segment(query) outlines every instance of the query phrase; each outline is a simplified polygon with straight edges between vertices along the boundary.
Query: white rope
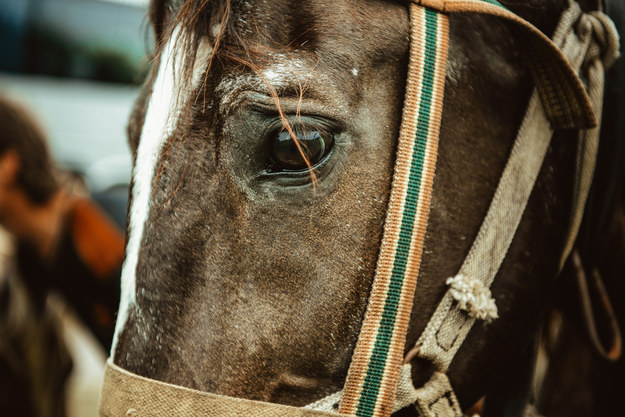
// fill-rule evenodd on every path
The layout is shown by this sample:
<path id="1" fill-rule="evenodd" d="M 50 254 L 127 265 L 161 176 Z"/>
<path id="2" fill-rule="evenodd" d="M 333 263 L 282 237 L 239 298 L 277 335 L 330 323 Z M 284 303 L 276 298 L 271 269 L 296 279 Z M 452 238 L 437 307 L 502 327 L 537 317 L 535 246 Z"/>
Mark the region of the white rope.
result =
<path id="1" fill-rule="evenodd" d="M 450 285 L 450 294 L 457 302 L 459 308 L 465 311 L 472 317 L 490 322 L 494 319 L 498 318 L 498 310 L 489 288 L 487 287 L 477 278 L 460 274 L 447 280 L 445 284 Z"/>

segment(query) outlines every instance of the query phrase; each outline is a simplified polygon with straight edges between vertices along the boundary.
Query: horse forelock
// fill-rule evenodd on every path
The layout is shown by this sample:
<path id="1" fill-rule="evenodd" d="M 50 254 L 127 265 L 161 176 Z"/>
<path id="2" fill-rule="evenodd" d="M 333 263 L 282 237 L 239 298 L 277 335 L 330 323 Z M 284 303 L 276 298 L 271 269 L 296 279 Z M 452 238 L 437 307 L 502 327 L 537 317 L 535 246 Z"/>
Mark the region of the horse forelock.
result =
<path id="1" fill-rule="evenodd" d="M 321 59 L 317 54 L 321 35 L 337 23 L 325 17 L 325 10 L 310 2 L 295 2 L 284 0 L 275 0 L 258 4 L 254 2 L 235 0 L 158 0 L 152 2 L 150 15 L 157 32 L 157 48 L 154 59 L 157 63 L 165 46 L 174 39 L 183 61 L 181 83 L 192 79 L 193 65 L 199 41 L 206 37 L 213 48 L 205 73 L 205 83 L 215 60 L 242 66 L 259 75 L 263 67 L 275 62 L 277 54 L 286 57 L 292 52 L 305 53 L 312 59 Z M 343 7 L 344 17 L 353 23 L 365 24 L 373 30 L 383 26 L 375 14 L 348 1 Z M 381 60 L 390 55 L 385 48 L 390 40 L 403 46 L 401 39 L 406 34 L 401 30 L 379 33 L 388 40 L 379 42 L 379 51 L 367 51 L 368 54 L 380 55 Z M 352 74 L 358 74 L 358 62 L 344 62 L 345 55 L 325 49 L 326 60 Z M 365 44 L 367 32 L 349 34 Z M 338 45 L 347 40 L 339 38 L 330 41 Z M 384 1 L 375 6 L 384 11 Z M 400 0 L 392 0 L 387 3 L 406 3 Z M 281 24 L 276 24 L 275 18 L 282 18 Z M 266 79 L 266 83 L 270 88 L 272 79 Z M 176 28 L 184 29 L 176 32 Z"/>

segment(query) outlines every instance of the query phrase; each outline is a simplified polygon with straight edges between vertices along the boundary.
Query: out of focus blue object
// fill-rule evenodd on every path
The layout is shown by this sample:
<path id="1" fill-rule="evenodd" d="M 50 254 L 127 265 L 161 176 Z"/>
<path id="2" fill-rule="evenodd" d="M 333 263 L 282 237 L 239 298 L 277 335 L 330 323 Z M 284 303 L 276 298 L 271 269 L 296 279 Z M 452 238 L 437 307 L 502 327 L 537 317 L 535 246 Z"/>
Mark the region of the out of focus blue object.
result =
<path id="1" fill-rule="evenodd" d="M 150 49 L 148 30 L 149 26 L 146 22 L 144 1 L 136 0 L 0 0 L 0 71 L 84 78 L 96 80 L 140 84 L 147 70 L 146 49 Z"/>

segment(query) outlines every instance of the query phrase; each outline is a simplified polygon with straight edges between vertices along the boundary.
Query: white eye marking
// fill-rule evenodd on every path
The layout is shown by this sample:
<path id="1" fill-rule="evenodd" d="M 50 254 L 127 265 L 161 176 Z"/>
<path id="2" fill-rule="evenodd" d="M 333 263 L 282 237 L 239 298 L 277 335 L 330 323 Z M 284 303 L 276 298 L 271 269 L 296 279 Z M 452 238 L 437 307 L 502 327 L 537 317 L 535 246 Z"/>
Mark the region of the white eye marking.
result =
<path id="1" fill-rule="evenodd" d="M 130 210 L 129 236 L 121 278 L 121 293 L 119 311 L 110 356 L 114 355 L 119 336 L 127 321 L 130 309 L 136 304 L 136 270 L 144 229 L 150 210 L 151 185 L 159 163 L 159 158 L 163 146 L 175 130 L 181 111 L 201 82 L 213 49 L 206 38 L 202 39 L 199 45 L 194 64 L 193 79 L 188 89 L 183 92 L 178 91 L 184 58 L 181 50 L 175 47 L 179 32 L 177 27 L 162 53 L 161 61 L 149 101 L 138 148 L 136 161 L 133 173 L 133 198 Z"/>

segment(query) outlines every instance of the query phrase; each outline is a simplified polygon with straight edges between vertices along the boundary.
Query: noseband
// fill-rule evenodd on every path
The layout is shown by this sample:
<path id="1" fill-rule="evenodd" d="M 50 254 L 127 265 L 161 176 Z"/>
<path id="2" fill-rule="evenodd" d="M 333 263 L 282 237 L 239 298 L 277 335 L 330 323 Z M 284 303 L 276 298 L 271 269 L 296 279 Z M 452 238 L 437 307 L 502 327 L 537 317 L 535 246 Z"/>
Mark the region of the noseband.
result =
<path id="1" fill-rule="evenodd" d="M 410 6 L 411 36 L 407 84 L 394 173 L 381 248 L 367 310 L 343 390 L 304 408 L 300 408 L 210 394 L 134 375 L 108 361 L 101 398 L 100 416 L 170 416 L 174 415 L 241 416 L 386 416 L 413 403 L 422 417 L 460 417 L 462 413 L 446 372 L 476 320 L 491 320 L 497 318 L 497 309 L 489 289 L 513 239 L 538 175 L 555 128 L 579 129 L 577 176 L 569 235 L 561 265 L 569 254 L 580 223 L 595 164 L 599 132 L 596 121 L 601 118 L 604 68 L 612 64 L 618 53 L 618 37 L 610 18 L 599 12 L 583 14 L 575 2 L 563 14 L 552 42 L 540 31 L 493 0 L 413 0 Z M 430 206 L 442 111 L 449 37 L 449 15 L 454 13 L 478 13 L 498 17 L 509 26 L 512 34 L 522 40 L 526 62 L 534 79 L 535 89 L 493 199 L 477 236 L 457 275 L 447 281 L 449 288 L 413 349 L 404 357 L 406 337 L 418 275 Z M 412 384 L 410 362 L 416 356 L 431 361 L 436 371 L 425 385 L 416 389 Z M 588 94 L 581 83 L 580 75 L 586 80 Z M 578 75 L 582 67 L 587 73 Z"/>

